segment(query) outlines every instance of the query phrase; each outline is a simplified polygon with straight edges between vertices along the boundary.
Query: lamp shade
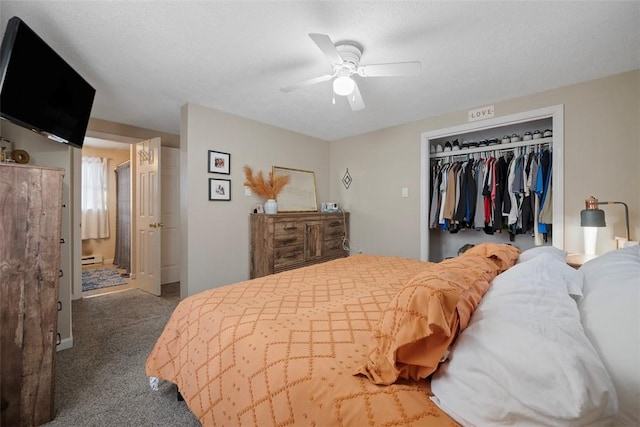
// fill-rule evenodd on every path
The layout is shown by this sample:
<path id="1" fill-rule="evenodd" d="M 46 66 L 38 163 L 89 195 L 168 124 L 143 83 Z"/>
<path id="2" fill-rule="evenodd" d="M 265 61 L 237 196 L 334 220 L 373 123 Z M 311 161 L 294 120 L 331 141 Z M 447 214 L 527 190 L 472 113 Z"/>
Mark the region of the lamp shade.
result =
<path id="1" fill-rule="evenodd" d="M 581 211 L 581 227 L 606 227 L 604 211 L 600 209 L 586 209 Z"/>
<path id="2" fill-rule="evenodd" d="M 353 93 L 355 86 L 355 82 L 351 77 L 343 75 L 337 78 L 333 81 L 333 87 L 335 94 L 342 96 L 347 96 Z"/>

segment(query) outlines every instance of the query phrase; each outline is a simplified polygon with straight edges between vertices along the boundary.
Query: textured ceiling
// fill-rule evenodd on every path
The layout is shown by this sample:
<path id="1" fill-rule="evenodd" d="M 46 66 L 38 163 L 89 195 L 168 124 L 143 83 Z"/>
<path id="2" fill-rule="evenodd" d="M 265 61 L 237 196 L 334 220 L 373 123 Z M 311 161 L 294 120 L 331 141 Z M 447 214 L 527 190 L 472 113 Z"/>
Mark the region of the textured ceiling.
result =
<path id="1" fill-rule="evenodd" d="M 502 100 L 640 68 L 640 1 L 567 2 L 513 1 L 486 2 L 430 1 L 375 2 L 307 1 L 276 2 L 272 1 L 0 1 L 0 20 L 2 33 L 10 16 L 18 15 L 97 89 L 92 117 L 179 134 L 180 106 L 190 102 L 330 141 L 450 112 L 486 105 Z M 416 77 L 377 77 L 357 80 L 367 108 L 353 113 L 345 99 L 339 97 L 333 106 L 330 81 L 285 94 L 279 88 L 330 72 L 330 64 L 307 34 L 312 32 L 328 34 L 334 42 L 352 40 L 363 46 L 362 64 L 413 61 L 422 62 L 422 74 Z"/>

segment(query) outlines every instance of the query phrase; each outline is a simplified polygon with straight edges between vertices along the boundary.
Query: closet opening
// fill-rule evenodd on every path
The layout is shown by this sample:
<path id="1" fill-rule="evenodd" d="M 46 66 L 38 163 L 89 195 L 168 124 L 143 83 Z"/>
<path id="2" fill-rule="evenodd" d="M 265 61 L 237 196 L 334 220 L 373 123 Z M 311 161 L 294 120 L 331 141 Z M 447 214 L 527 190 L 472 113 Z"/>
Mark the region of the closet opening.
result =
<path id="1" fill-rule="evenodd" d="M 421 260 L 436 262 L 458 255 L 463 248 L 483 242 L 511 243 L 523 250 L 536 246 L 549 245 L 563 249 L 563 105 L 551 107 L 467 124 L 421 134 Z"/>

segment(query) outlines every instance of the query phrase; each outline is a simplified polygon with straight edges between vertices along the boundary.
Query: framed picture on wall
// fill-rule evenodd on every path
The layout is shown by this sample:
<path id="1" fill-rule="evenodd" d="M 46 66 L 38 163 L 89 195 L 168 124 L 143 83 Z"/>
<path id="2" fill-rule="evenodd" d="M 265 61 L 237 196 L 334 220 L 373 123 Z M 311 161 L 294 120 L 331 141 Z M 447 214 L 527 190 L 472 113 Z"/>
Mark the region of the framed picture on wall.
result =
<path id="1" fill-rule="evenodd" d="M 208 167 L 208 172 L 211 173 L 225 174 L 230 175 L 230 155 L 231 154 L 212 150 L 209 150 Z"/>
<path id="2" fill-rule="evenodd" d="M 223 179 L 209 178 L 209 201 L 231 201 L 231 181 L 227 179 Z"/>

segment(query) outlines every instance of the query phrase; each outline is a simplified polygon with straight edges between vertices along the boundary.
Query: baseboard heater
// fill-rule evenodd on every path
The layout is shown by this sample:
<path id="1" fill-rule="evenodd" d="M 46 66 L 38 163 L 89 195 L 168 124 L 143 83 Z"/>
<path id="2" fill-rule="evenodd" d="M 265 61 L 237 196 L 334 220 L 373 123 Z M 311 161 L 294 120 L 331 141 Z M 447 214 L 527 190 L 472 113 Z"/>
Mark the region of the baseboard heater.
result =
<path id="1" fill-rule="evenodd" d="M 89 255 L 87 256 L 82 256 L 82 259 L 81 264 L 84 265 L 99 264 L 103 263 L 103 256 L 101 255 Z"/>

